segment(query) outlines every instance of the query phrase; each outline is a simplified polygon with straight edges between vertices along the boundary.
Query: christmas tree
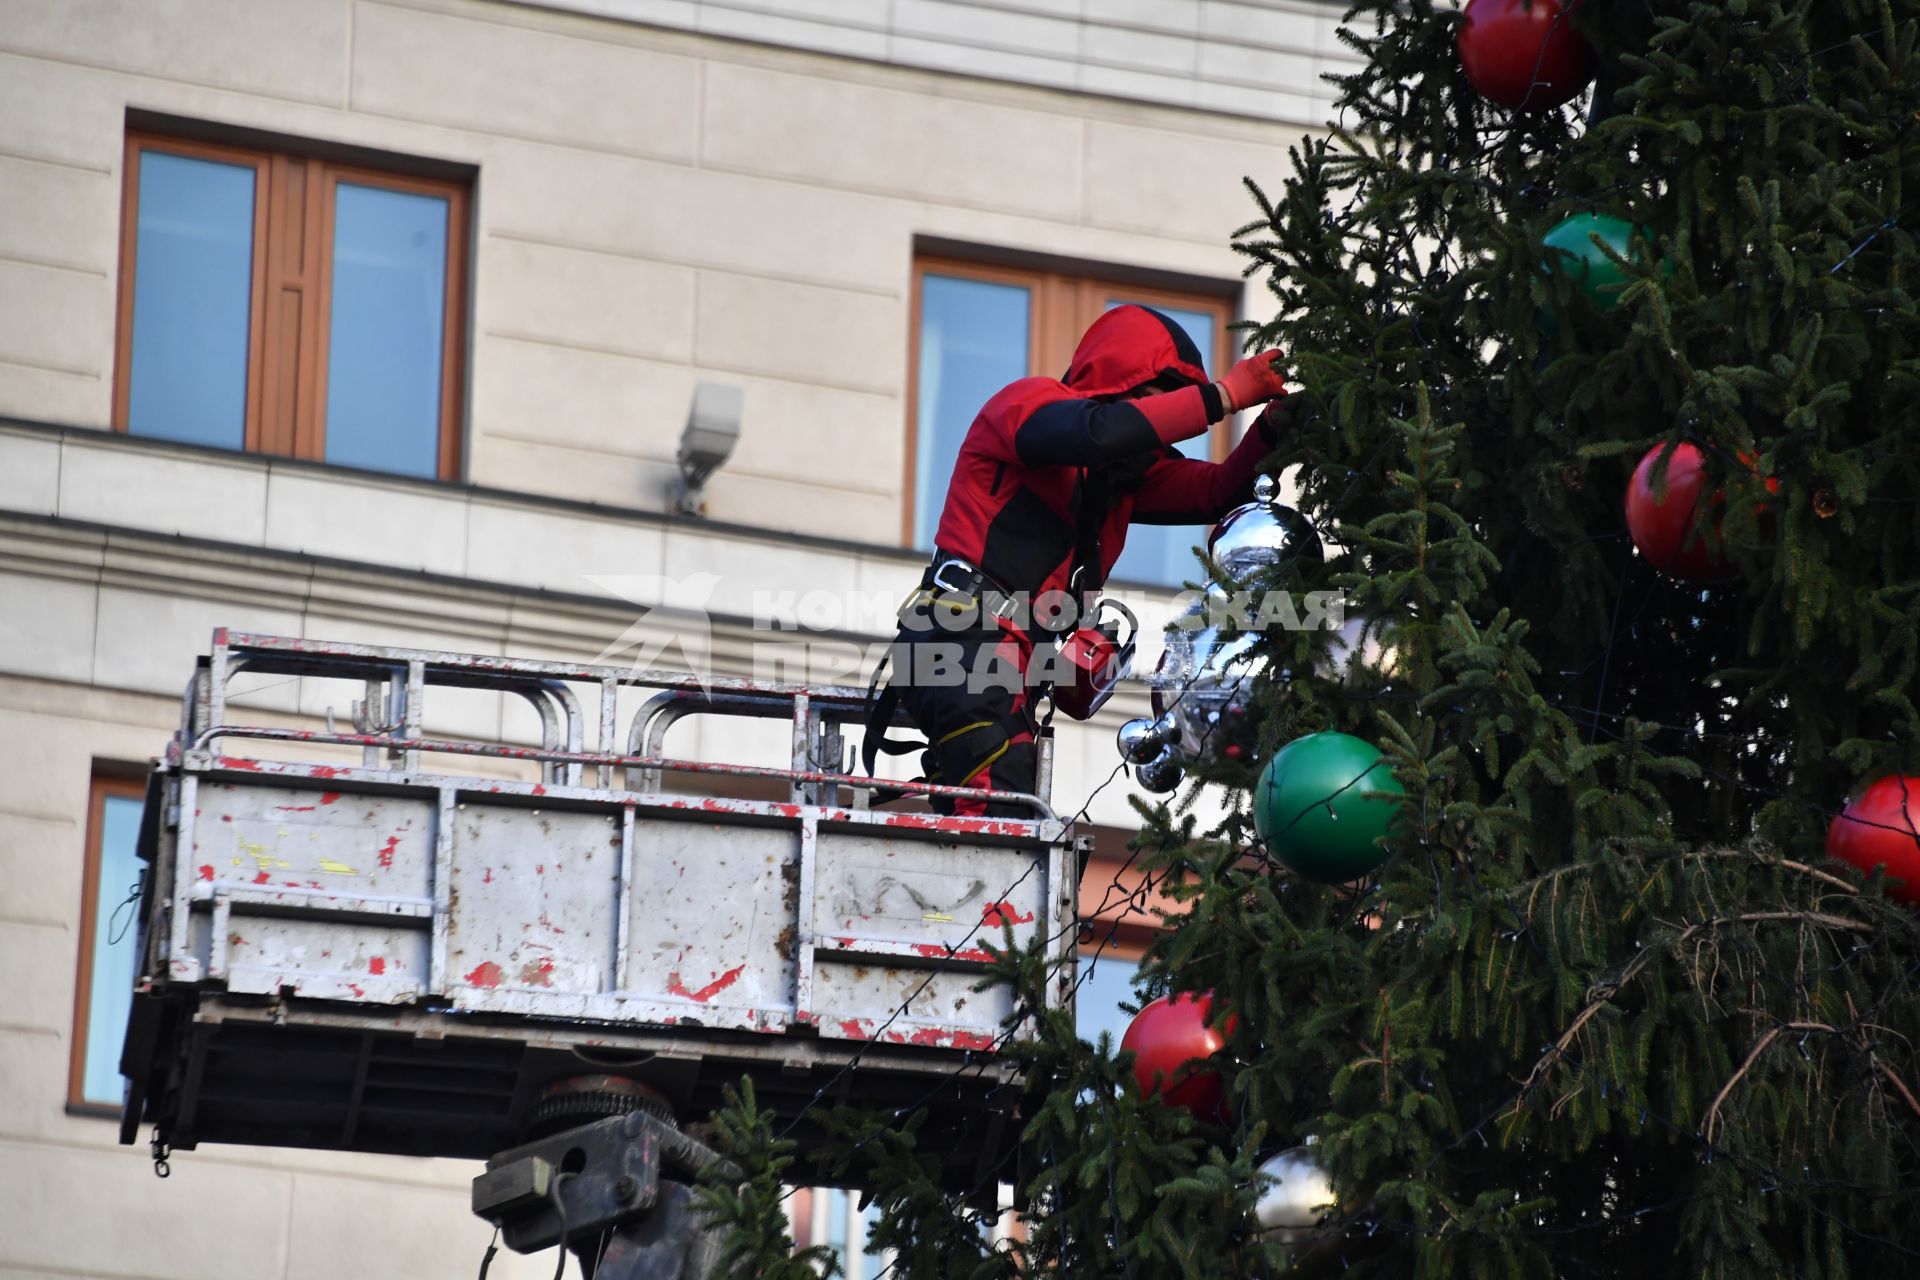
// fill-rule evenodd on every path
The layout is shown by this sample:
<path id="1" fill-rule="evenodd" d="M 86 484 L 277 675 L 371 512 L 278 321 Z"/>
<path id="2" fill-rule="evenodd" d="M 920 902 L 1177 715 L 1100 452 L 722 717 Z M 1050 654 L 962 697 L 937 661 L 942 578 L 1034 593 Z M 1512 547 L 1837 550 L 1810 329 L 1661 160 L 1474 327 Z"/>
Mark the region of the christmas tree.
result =
<path id="1" fill-rule="evenodd" d="M 1237 800 L 1225 824 L 1202 831 L 1180 805 L 1146 809 L 1136 859 L 1186 907 L 1142 967 L 1141 1002 L 1171 991 L 1214 993 L 1225 1107 L 1200 1115 L 1135 1086 L 1132 1054 L 1075 1040 L 1070 1015 L 1038 1009 L 1053 963 L 1041 948 L 1002 963 L 1031 1017 L 1011 1046 L 1032 1068 L 1017 1159 L 993 1172 L 1026 1208 L 1026 1244 L 988 1248 L 989 1199 L 935 1186 L 913 1115 L 835 1111 L 844 1178 L 874 1195 L 899 1276 L 1897 1276 L 1920 1273 L 1920 927 L 1898 874 L 1917 843 L 1900 781 L 1920 774 L 1920 307 L 1920 0 L 1496 0 L 1476 0 L 1477 15 L 1427 0 L 1377 0 L 1352 7 L 1345 36 L 1366 66 L 1342 82 L 1342 129 L 1296 150 L 1291 175 L 1255 175 L 1259 216 L 1237 242 L 1271 290 L 1275 318 L 1249 340 L 1287 350 L 1297 377 L 1278 454 L 1329 554 L 1266 574 L 1265 589 L 1340 589 L 1387 642 L 1387 659 L 1336 669 L 1325 632 L 1263 634 L 1258 758 L 1200 770 Z M 1263 766 L 1290 742 L 1333 729 L 1372 744 L 1401 786 L 1377 875 L 1326 886 L 1287 869 L 1295 813 L 1256 824 Z M 753 1179 L 713 1193 L 745 1266 L 777 1275 L 790 1246 L 767 1208 L 781 1153 L 747 1098 L 729 1119 Z M 1330 1174 L 1336 1201 L 1316 1230 L 1261 1234 L 1253 1215 L 1264 1158 L 1305 1143 L 1300 1159 Z M 1518 67 L 1518 89 L 1490 82 L 1499 40 L 1463 51 L 1463 25 L 1500 9 L 1581 44 Z M 1882 778 L 1878 807 L 1840 834 L 1860 869 L 1825 854 L 1848 799 Z M 1561 108 L 1564 75 L 1593 86 Z"/>

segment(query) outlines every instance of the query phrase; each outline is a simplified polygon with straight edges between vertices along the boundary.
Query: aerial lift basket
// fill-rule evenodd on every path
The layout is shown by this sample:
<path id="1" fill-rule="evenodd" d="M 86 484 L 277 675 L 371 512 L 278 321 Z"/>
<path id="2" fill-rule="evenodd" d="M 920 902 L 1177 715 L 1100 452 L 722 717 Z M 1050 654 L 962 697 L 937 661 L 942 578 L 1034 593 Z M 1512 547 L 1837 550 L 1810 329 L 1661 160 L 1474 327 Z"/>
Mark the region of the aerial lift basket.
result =
<path id="1" fill-rule="evenodd" d="M 847 1100 L 933 1109 L 924 1139 L 954 1185 L 975 1185 L 1005 1153 L 1022 1082 L 1003 1050 L 1015 1010 L 1006 987 L 979 988 L 996 946 L 1043 944 L 1063 962 L 1048 999 L 1070 1001 L 1077 879 L 1087 843 L 1047 807 L 1050 742 L 1043 741 L 1036 794 L 1018 796 L 1021 818 L 969 818 L 871 808 L 874 780 L 848 775 L 843 729 L 863 717 L 865 692 L 219 631 L 189 681 L 179 733 L 152 771 L 139 848 L 145 863 L 138 979 L 122 1067 L 130 1082 L 122 1141 L 145 1120 L 171 1148 L 218 1142 L 483 1158 L 541 1131 L 634 1110 L 634 1089 L 683 1122 L 708 1115 L 744 1076 L 806 1154 L 819 1144 L 818 1107 Z M 671 757 L 668 729 L 691 717 L 780 719 L 790 726 L 791 757 L 765 766 Z M 532 706 L 541 745 L 426 730 L 437 692 L 479 689 Z M 314 729 L 233 704 L 261 676 L 354 689 L 353 724 Z M 907 792 L 983 793 L 905 783 Z"/>

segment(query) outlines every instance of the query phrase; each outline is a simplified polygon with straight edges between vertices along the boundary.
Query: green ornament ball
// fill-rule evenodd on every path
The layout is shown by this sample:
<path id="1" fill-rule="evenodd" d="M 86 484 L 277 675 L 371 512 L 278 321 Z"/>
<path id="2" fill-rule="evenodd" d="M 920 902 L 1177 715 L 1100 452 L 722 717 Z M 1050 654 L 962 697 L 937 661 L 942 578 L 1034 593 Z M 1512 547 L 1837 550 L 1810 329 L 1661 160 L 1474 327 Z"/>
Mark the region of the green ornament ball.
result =
<path id="1" fill-rule="evenodd" d="M 1360 738 L 1337 732 L 1319 732 L 1295 740 L 1279 750 L 1265 766 L 1255 787 L 1253 811 L 1256 829 L 1275 858 L 1301 877 L 1321 883 L 1343 883 L 1367 877 L 1383 865 L 1390 854 L 1376 842 L 1388 834 L 1400 807 L 1393 800 L 1405 792 L 1379 749 Z"/>
<path id="2" fill-rule="evenodd" d="M 1628 257 L 1633 227 L 1628 221 L 1605 214 L 1583 213 L 1568 217 L 1545 234 L 1543 241 L 1547 248 L 1565 259 L 1561 265 L 1579 284 L 1582 290 L 1599 310 L 1606 311 L 1616 306 L 1629 281 L 1618 265 L 1593 242 L 1594 235 L 1621 257 Z"/>

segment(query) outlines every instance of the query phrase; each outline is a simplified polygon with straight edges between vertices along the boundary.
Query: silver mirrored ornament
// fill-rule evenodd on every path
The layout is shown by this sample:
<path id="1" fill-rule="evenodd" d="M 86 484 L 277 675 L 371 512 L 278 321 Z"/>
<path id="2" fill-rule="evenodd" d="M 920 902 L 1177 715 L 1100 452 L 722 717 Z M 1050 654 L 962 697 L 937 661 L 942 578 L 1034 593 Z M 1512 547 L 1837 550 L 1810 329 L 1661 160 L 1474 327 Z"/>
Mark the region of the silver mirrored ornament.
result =
<path id="1" fill-rule="evenodd" d="M 1183 780 L 1185 772 L 1170 747 L 1147 763 L 1136 766 L 1135 777 L 1140 786 L 1151 793 L 1166 794 L 1175 790 Z"/>
<path id="2" fill-rule="evenodd" d="M 1338 1205 L 1331 1180 L 1309 1146 L 1298 1146 L 1284 1150 L 1262 1162 L 1257 1175 L 1263 1185 L 1253 1213 L 1265 1240 L 1283 1244 L 1296 1243 L 1313 1237 Z"/>
<path id="3" fill-rule="evenodd" d="M 1278 488 L 1272 478 L 1263 476 L 1256 481 L 1254 500 L 1232 509 L 1213 526 L 1206 545 L 1210 559 L 1230 578 L 1240 582 L 1258 570 L 1269 568 L 1288 559 L 1306 558 L 1317 563 L 1322 557 L 1321 545 L 1309 521 L 1297 511 L 1278 502 Z"/>
<path id="4" fill-rule="evenodd" d="M 1346 617 L 1330 641 L 1324 660 L 1316 667 L 1316 674 L 1326 679 L 1344 682 L 1352 681 L 1365 672 L 1375 672 L 1384 677 L 1392 677 L 1398 670 L 1399 652 L 1384 641 L 1385 619 L 1377 615 L 1357 614 Z"/>
<path id="5" fill-rule="evenodd" d="M 1254 654 L 1257 637 L 1251 632 L 1225 630 L 1213 622 L 1228 617 L 1226 591 L 1212 583 L 1169 626 L 1161 659 L 1149 681 L 1153 704 L 1161 721 L 1173 727 L 1172 739 L 1182 757 L 1190 762 L 1217 759 L 1234 718 L 1244 713 L 1256 677 L 1265 667 L 1265 659 Z"/>
<path id="6" fill-rule="evenodd" d="M 1135 718 L 1127 721 L 1120 726 L 1116 736 L 1117 747 L 1124 760 L 1133 765 L 1146 765 L 1159 756 L 1177 735 L 1177 729 L 1171 722 L 1159 719 Z"/>
<path id="7" fill-rule="evenodd" d="M 1211 761 L 1245 748 L 1240 730 L 1257 680 L 1267 661 L 1254 653 L 1258 636 L 1236 625 L 1259 612 L 1255 604 L 1235 600 L 1231 592 L 1254 589 L 1242 584 L 1251 576 L 1294 558 L 1319 563 L 1323 549 L 1309 522 L 1297 512 L 1277 503 L 1275 483 L 1263 477 L 1257 484 L 1255 500 L 1233 509 L 1215 525 L 1208 538 L 1208 554 L 1233 581 L 1208 583 L 1168 625 L 1163 655 L 1148 681 L 1157 722 L 1172 727 L 1172 746 L 1178 760 L 1190 763 Z"/>

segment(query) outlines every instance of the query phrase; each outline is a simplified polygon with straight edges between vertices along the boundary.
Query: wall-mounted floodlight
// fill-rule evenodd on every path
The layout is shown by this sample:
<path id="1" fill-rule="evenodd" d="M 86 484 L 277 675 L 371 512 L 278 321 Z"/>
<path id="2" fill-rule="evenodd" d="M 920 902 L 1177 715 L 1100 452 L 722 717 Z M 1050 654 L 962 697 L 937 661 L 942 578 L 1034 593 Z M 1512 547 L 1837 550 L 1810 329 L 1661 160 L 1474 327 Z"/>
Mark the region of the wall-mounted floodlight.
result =
<path id="1" fill-rule="evenodd" d="M 697 384 L 678 452 L 679 479 L 673 490 L 674 507 L 682 514 L 699 515 L 704 513 L 704 484 L 728 458 L 738 443 L 743 413 L 744 391 L 736 385 L 703 381 Z"/>

